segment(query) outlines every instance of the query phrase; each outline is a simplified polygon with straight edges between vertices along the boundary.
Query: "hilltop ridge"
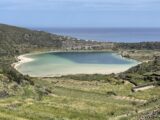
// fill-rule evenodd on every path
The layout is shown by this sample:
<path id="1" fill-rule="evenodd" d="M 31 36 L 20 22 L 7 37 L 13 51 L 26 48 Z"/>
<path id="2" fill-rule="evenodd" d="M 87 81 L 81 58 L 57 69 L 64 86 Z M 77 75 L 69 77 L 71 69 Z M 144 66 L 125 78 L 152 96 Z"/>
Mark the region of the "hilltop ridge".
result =
<path id="1" fill-rule="evenodd" d="M 110 50 L 114 51 L 127 50 L 145 50 L 143 49 L 152 50 L 160 50 L 160 42 L 151 42 L 131 43 L 116 43 L 108 42 L 88 41 L 70 37 L 53 34 L 42 31 L 32 30 L 24 28 L 9 25 L 1 24 L 0 25 L 0 55 L 9 55 L 20 54 L 29 52 L 34 51 L 41 51 L 58 50 L 56 49 L 63 50 Z"/>
<path id="2" fill-rule="evenodd" d="M 35 50 L 53 50 L 57 49 L 70 50 L 76 50 L 95 49 L 103 49 L 107 48 L 111 49 L 113 48 L 113 44 L 111 43 L 103 43 L 95 41 L 91 41 L 79 40 L 79 39 L 66 36 L 62 36 L 45 32 L 43 31 L 32 30 L 24 28 L 13 26 L 2 24 L 0 24 L 0 43 L 1 41 L 0 48 L 0 53 L 1 55 L 10 54 L 19 54 L 29 52 Z"/>

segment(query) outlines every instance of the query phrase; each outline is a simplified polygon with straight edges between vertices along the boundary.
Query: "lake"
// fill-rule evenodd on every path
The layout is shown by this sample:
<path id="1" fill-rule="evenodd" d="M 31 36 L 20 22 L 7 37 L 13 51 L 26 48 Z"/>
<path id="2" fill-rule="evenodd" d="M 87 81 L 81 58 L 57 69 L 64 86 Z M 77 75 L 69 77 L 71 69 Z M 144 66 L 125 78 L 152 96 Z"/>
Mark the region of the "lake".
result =
<path id="1" fill-rule="evenodd" d="M 131 67 L 137 65 L 138 63 L 137 61 L 129 59 L 124 58 L 119 55 L 115 53 L 109 52 L 49 52 L 51 53 L 47 53 L 35 54 L 25 55 L 24 57 L 33 59 L 33 61 L 28 62 L 24 62 L 24 63 L 17 66 L 18 71 L 19 71 L 24 74 L 27 75 L 27 74 L 33 77 L 49 77 L 65 75 L 74 74 L 97 74 L 95 73 L 102 74 L 106 74 L 117 73 L 125 71 Z"/>

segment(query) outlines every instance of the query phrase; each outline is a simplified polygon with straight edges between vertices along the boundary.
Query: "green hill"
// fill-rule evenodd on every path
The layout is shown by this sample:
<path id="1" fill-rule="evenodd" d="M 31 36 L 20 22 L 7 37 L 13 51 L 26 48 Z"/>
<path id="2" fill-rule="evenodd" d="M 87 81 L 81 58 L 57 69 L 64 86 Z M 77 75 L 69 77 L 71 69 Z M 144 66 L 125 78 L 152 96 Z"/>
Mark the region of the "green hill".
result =
<path id="1" fill-rule="evenodd" d="M 131 68 L 125 72 L 120 74 L 120 76 L 123 80 L 124 79 L 128 80 L 136 85 L 146 84 L 152 82 L 158 83 L 159 85 L 160 81 L 160 56 L 156 56 L 152 61 L 145 62 L 136 66 Z"/>
<path id="2" fill-rule="evenodd" d="M 0 43 L 1 41 L 0 48 L 0 55 L 11 55 L 29 52 L 32 51 L 36 51 L 41 50 L 39 51 L 46 50 L 44 51 L 51 50 L 58 50 L 56 49 L 65 50 L 94 50 L 111 49 L 115 46 L 114 45 L 113 43 L 104 43 L 93 41 L 78 40 L 78 39 L 66 36 L 62 36 L 54 34 L 49 33 L 42 31 L 29 30 L 29 29 L 12 26 L 3 24 L 0 24 Z"/>
<path id="3" fill-rule="evenodd" d="M 123 50 L 160 50 L 160 42 L 151 42 L 133 43 L 118 43 L 100 42 L 92 41 L 78 40 L 78 39 L 66 36 L 62 36 L 41 31 L 32 30 L 24 28 L 13 26 L 2 24 L 0 24 L 0 55 L 11 55 L 24 53 L 33 51 L 51 50 L 59 49 L 62 50 L 112 50 L 116 51 Z"/>
<path id="4" fill-rule="evenodd" d="M 134 86 L 133 83 L 139 85 L 157 81 L 159 81 L 160 61 L 159 57 L 160 55 L 160 42 L 134 43 L 110 43 L 91 41 L 78 40 L 75 38 L 61 36 L 40 31 L 36 31 L 18 27 L 0 24 L 0 120 L 115 120 L 137 120 L 144 118 L 148 120 L 148 116 L 154 120 L 158 119 L 160 107 L 160 93 L 159 95 L 160 88 L 158 85 L 153 88 L 142 91 L 134 92 L 131 91 Z M 106 51 L 111 50 L 119 53 L 126 57 L 144 61 L 151 60 L 150 62 L 142 63 L 134 67 L 123 73 L 107 75 L 96 74 L 92 75 L 71 75 L 54 78 L 33 78 L 23 75 L 14 69 L 11 64 L 16 61 L 15 56 L 29 52 L 38 51 L 47 51 L 50 50 L 71 50 L 75 51 L 84 50 L 95 50 Z"/>
<path id="5" fill-rule="evenodd" d="M 47 33 L 42 31 L 36 31 L 23 28 L 1 24 L 0 25 L 0 43 L 1 41 L 0 48 L 0 54 L 16 54 L 28 52 L 35 49 L 40 49 L 44 48 L 49 49 L 60 49 L 62 46 L 62 41 L 70 40 L 72 40 L 68 38 L 63 36 L 59 36 L 54 34 Z"/>

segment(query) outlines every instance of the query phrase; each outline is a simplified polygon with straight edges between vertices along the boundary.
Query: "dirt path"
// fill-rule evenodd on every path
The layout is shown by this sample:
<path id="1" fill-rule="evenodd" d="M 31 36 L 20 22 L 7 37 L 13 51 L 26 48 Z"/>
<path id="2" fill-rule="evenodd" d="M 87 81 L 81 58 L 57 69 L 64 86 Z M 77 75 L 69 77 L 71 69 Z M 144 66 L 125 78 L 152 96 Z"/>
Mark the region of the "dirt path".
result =
<path id="1" fill-rule="evenodd" d="M 122 96 L 114 96 L 114 99 L 125 100 L 133 102 L 137 102 L 146 103 L 147 101 L 148 100 L 143 100 L 130 97 Z"/>
<path id="2" fill-rule="evenodd" d="M 120 115 L 113 118 L 108 119 L 110 120 L 119 120 L 120 118 L 127 117 L 133 115 L 134 115 L 145 112 L 152 109 L 153 108 L 147 108 L 149 109 L 145 109 L 135 112 L 136 111 L 132 111 L 132 112 Z"/>
<path id="3" fill-rule="evenodd" d="M 112 98 L 120 100 L 124 100 L 134 102 L 146 103 L 147 101 L 148 100 L 143 100 L 129 97 L 123 96 L 115 96 Z M 125 117 L 136 114 L 144 112 L 149 110 L 151 109 L 144 109 L 146 110 L 141 110 L 136 113 L 137 112 L 133 111 L 132 112 L 120 115 L 114 118 L 110 118 L 109 120 L 119 120 L 121 118 Z"/>

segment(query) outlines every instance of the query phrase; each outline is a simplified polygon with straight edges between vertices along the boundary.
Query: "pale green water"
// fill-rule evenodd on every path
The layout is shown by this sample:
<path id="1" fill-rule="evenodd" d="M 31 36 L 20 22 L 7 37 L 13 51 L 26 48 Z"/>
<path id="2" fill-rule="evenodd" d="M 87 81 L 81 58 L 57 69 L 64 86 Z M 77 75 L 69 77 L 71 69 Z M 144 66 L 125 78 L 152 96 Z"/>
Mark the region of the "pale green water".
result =
<path id="1" fill-rule="evenodd" d="M 35 60 L 27 63 L 25 63 L 23 64 L 17 67 L 17 68 L 21 73 L 30 75 L 31 76 L 45 77 L 56 76 L 72 74 L 91 74 L 98 73 L 103 74 L 118 73 L 126 70 L 129 68 L 138 64 L 138 62 L 136 61 L 123 58 L 120 56 L 114 53 L 102 52 L 93 52 L 95 53 L 87 52 L 78 52 L 80 53 L 71 52 L 67 53 L 61 52 L 57 53 L 47 53 L 32 55 L 25 56 L 33 59 Z"/>

